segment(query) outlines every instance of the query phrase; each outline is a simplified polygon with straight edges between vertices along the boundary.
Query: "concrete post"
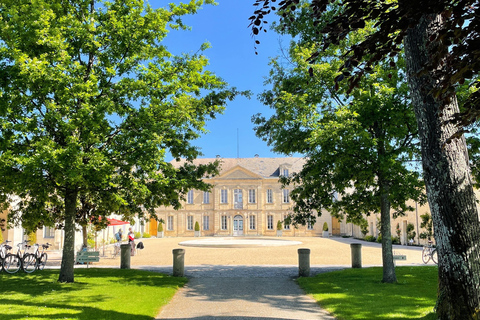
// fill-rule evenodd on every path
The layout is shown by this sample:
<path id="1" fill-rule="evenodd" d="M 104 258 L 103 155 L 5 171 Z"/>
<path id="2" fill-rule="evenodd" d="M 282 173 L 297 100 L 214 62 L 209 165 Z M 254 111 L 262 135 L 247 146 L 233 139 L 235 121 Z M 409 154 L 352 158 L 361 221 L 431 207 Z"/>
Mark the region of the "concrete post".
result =
<path id="1" fill-rule="evenodd" d="M 354 243 L 350 244 L 351 248 L 351 252 L 352 268 L 362 268 L 362 264 L 361 249 L 362 244 L 358 243 Z"/>
<path id="2" fill-rule="evenodd" d="M 310 275 L 310 249 L 309 249 L 302 248 L 298 249 L 299 272 L 299 276 L 302 277 L 309 277 Z"/>
<path id="3" fill-rule="evenodd" d="M 120 267 L 122 269 L 130 269 L 130 257 L 131 245 L 129 244 L 121 244 L 120 247 L 121 253 L 120 258 L 121 256 Z"/>
<path id="4" fill-rule="evenodd" d="M 183 277 L 184 275 L 184 260 L 185 250 L 183 249 L 173 249 L 173 276 L 179 277 Z"/>

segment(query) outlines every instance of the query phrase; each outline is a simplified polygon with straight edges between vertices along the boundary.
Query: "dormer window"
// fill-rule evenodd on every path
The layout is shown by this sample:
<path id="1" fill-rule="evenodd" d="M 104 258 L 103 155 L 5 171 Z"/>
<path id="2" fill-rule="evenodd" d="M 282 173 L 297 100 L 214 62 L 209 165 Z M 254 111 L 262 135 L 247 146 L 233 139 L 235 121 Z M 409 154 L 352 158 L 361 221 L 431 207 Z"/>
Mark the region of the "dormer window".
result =
<path id="1" fill-rule="evenodd" d="M 290 173 L 289 170 L 289 169 L 291 166 L 290 164 L 284 163 L 279 166 L 279 176 L 288 178 Z"/>

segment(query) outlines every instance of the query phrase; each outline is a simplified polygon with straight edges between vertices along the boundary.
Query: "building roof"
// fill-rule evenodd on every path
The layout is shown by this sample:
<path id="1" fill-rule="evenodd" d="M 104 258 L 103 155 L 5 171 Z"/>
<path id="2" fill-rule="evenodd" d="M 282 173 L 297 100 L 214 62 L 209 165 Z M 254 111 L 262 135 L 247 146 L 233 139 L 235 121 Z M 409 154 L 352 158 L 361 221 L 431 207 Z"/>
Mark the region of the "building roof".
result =
<path id="1" fill-rule="evenodd" d="M 284 167 L 289 170 L 290 174 L 294 172 L 299 172 L 305 163 L 305 159 L 298 157 L 290 157 L 268 158 L 254 157 L 252 158 L 206 158 L 196 159 L 192 162 L 197 165 L 211 163 L 217 160 L 220 160 L 220 175 L 237 166 L 243 167 L 243 168 L 259 175 L 265 178 L 278 178 L 280 175 L 279 167 Z M 181 167 L 185 162 L 184 158 L 179 161 L 173 160 L 170 162 L 176 167 Z"/>

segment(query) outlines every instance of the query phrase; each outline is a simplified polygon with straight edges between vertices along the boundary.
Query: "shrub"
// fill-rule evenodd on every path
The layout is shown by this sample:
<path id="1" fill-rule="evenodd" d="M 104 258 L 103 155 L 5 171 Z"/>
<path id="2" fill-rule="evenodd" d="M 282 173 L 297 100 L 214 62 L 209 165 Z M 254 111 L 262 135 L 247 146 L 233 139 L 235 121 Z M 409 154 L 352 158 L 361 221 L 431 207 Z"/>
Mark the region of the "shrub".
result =
<path id="1" fill-rule="evenodd" d="M 164 231 L 163 227 L 163 223 L 161 222 L 159 222 L 158 225 L 157 231 L 159 232 L 163 232 Z"/>
<path id="2" fill-rule="evenodd" d="M 361 234 L 362 232 L 363 237 L 365 237 L 367 235 L 368 231 L 368 221 L 364 219 L 363 218 L 360 224 Z"/>
<path id="3" fill-rule="evenodd" d="M 328 226 L 327 222 L 324 222 L 323 227 L 323 231 L 328 231 L 329 229 L 328 230 Z"/>
<path id="4" fill-rule="evenodd" d="M 88 238 L 87 241 L 87 246 L 90 248 L 95 248 L 95 240 L 90 238 Z"/>
<path id="5" fill-rule="evenodd" d="M 33 245 L 37 243 L 37 240 L 36 231 L 32 231 L 28 233 L 28 240 L 30 245 Z"/>
<path id="6" fill-rule="evenodd" d="M 392 244 L 401 244 L 400 242 L 400 238 L 398 237 L 392 237 Z"/>
<path id="7" fill-rule="evenodd" d="M 416 232 L 414 230 L 415 228 L 413 224 L 412 223 L 408 223 L 407 228 L 407 239 L 410 240 L 414 240 L 414 239 L 416 236 Z"/>
<path id="8" fill-rule="evenodd" d="M 382 241 L 382 235 L 381 234 L 377 237 L 376 242 L 381 243 Z"/>
<path id="9" fill-rule="evenodd" d="M 279 219 L 277 222 L 277 230 L 279 231 L 283 229 L 283 225 L 281 221 Z"/>
<path id="10" fill-rule="evenodd" d="M 424 213 L 426 214 L 420 215 L 420 216 L 422 220 L 420 227 L 426 229 L 426 232 L 424 232 L 420 233 L 420 238 L 422 239 L 426 239 L 430 240 L 433 236 L 433 222 L 431 217 L 429 213 Z"/>
<path id="11" fill-rule="evenodd" d="M 365 241 L 371 242 L 375 242 L 376 240 L 376 238 L 372 235 L 367 235 L 369 236 L 365 236 Z"/>
<path id="12" fill-rule="evenodd" d="M 134 232 L 134 235 L 135 239 L 141 238 L 141 233 L 139 232 Z"/>
<path id="13" fill-rule="evenodd" d="M 143 238 L 149 238 L 152 236 L 150 234 L 145 232 L 144 234 L 143 232 Z"/>
<path id="14" fill-rule="evenodd" d="M 195 222 L 194 231 L 198 231 L 196 232 L 200 231 L 200 227 L 198 221 Z"/>

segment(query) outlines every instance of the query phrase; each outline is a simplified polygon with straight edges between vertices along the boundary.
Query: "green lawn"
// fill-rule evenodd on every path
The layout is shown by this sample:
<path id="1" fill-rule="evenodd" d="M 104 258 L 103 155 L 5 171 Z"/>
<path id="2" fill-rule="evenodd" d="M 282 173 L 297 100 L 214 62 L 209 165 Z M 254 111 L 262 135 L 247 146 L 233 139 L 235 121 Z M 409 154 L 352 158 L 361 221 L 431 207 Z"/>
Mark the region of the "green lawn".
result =
<path id="1" fill-rule="evenodd" d="M 348 269 L 335 272 L 322 274 L 309 278 L 299 278 L 298 283 L 307 293 L 312 295 L 322 307 L 331 313 L 339 320 L 356 320 L 360 319 L 369 320 L 415 319 L 430 320 L 436 319 L 433 309 L 435 305 L 437 293 L 438 271 L 436 266 L 426 267 L 397 267 L 396 272 L 398 284 L 390 284 L 382 283 L 382 268 Z"/>
<path id="2" fill-rule="evenodd" d="M 98 319 L 123 319 L 150 320 L 158 314 L 160 308 L 168 302 L 179 287 L 185 285 L 186 279 L 171 277 L 163 274 L 138 270 L 104 269 L 88 268 L 90 269 L 75 269 L 75 283 L 71 284 L 57 283 L 59 270 L 49 270 L 37 271 L 32 274 L 26 274 L 22 272 L 12 275 L 4 273 L 0 273 L 0 319 L 83 319 L 87 320 Z"/>

